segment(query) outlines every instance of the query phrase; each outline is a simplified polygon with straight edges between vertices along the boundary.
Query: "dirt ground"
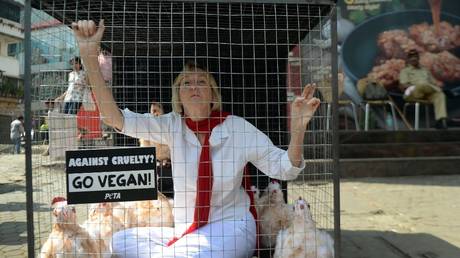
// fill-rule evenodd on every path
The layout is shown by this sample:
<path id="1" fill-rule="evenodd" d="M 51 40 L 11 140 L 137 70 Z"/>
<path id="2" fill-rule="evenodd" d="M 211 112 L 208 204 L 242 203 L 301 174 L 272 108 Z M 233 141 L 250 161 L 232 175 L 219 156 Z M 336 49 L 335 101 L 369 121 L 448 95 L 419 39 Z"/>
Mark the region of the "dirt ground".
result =
<path id="1" fill-rule="evenodd" d="M 356 258 L 375 257 L 397 258 L 401 257 L 414 258 L 460 258 L 460 175 L 454 176 L 437 176 L 386 178 L 372 178 L 345 180 L 341 182 L 342 257 Z M 26 257 L 26 220 L 24 162 L 24 155 L 0 154 L 0 257 Z M 42 216 L 49 216 L 49 205 L 46 200 L 42 200 L 40 196 L 48 196 L 48 192 L 53 190 L 55 185 L 63 184 L 52 177 L 48 170 L 46 178 L 40 179 L 45 188 L 34 193 L 38 201 L 35 205 L 36 215 L 35 221 Z M 43 232 L 49 227 L 48 223 L 36 225 L 36 234 Z M 33 157 L 33 166 L 45 160 L 36 153 Z M 40 178 L 44 177 L 39 173 L 43 168 L 33 175 Z"/>
<path id="2" fill-rule="evenodd" d="M 386 178 L 370 178 L 347 180 L 341 181 L 341 208 L 343 257 L 379 257 L 456 258 L 460 257 L 460 175 L 452 176 L 433 176 Z"/>

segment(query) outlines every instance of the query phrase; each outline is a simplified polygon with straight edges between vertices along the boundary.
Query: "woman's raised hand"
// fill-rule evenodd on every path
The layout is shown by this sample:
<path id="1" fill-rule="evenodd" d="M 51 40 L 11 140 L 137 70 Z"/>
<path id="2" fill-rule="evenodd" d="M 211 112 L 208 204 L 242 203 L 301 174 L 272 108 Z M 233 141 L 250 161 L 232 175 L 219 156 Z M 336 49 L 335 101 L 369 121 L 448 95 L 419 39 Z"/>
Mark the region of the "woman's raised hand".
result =
<path id="1" fill-rule="evenodd" d="M 72 28 L 75 36 L 77 40 L 80 51 L 81 58 L 86 58 L 92 56 L 97 59 L 98 52 L 105 27 L 104 26 L 104 20 L 100 20 L 98 27 L 96 29 L 96 24 L 91 20 L 79 20 L 81 21 L 71 23 Z"/>
<path id="2" fill-rule="evenodd" d="M 306 127 L 316 111 L 320 104 L 320 99 L 313 97 L 316 88 L 316 84 L 307 84 L 304 89 L 301 95 L 296 97 L 291 106 L 291 131 L 304 132 Z"/>

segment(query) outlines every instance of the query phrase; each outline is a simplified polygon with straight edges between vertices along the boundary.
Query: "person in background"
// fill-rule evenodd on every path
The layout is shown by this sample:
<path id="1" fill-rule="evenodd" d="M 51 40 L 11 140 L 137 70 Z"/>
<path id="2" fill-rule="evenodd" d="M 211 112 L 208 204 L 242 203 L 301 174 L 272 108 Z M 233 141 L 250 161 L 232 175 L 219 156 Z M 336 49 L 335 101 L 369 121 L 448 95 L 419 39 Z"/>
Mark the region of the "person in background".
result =
<path id="1" fill-rule="evenodd" d="M 43 139 L 43 144 L 48 144 L 49 138 L 49 126 L 46 119 L 43 119 L 42 125 L 41 123 L 39 130 L 40 128 L 40 134 L 42 141 Z"/>
<path id="2" fill-rule="evenodd" d="M 170 162 L 170 153 L 169 148 L 166 144 L 157 143 L 143 139 L 139 139 L 140 146 L 144 147 L 153 146 L 156 148 L 156 158 L 160 163 L 161 161 L 161 165 L 165 165 Z M 164 110 L 162 105 L 160 103 L 154 102 L 153 102 L 150 107 L 150 113 L 155 116 L 159 116 L 164 114 Z"/>
<path id="3" fill-rule="evenodd" d="M 40 130 L 46 132 L 46 141 L 44 141 L 44 144 L 48 144 L 47 148 L 46 149 L 42 154 L 42 156 L 48 156 L 49 154 L 49 125 L 51 117 L 52 112 L 59 112 L 59 107 L 58 102 L 54 102 L 56 101 L 52 98 L 48 98 L 44 103 L 47 109 L 47 115 L 44 119 L 44 123 L 42 124 L 43 128 L 41 127 L 40 126 Z"/>
<path id="4" fill-rule="evenodd" d="M 87 87 L 88 87 L 86 74 L 83 68 L 80 57 L 75 57 L 69 61 L 73 67 L 73 71 L 69 73 L 68 80 L 68 87 L 66 91 L 60 96 L 55 99 L 56 102 L 63 102 L 64 106 L 63 112 L 66 114 L 77 114 L 82 104 L 84 95 Z"/>
<path id="5" fill-rule="evenodd" d="M 47 111 L 47 115 L 48 117 L 51 113 L 52 112 L 60 112 L 60 107 L 58 102 L 55 102 L 55 99 L 51 98 L 48 98 L 44 103 L 46 107 Z"/>
<path id="6" fill-rule="evenodd" d="M 20 149 L 21 143 L 21 138 L 24 134 L 24 119 L 22 115 L 18 116 L 15 120 L 11 122 L 10 137 L 11 140 L 13 144 L 13 154 L 19 154 L 21 153 Z"/>
<path id="7" fill-rule="evenodd" d="M 170 154 L 169 146 L 165 144 L 155 143 L 155 142 L 143 139 L 139 139 L 140 146 L 145 147 L 154 146 L 156 149 L 157 169 L 158 181 L 158 190 L 166 196 L 170 198 L 174 198 L 173 184 L 171 167 Z M 150 109 L 150 113 L 155 116 L 159 116 L 164 114 L 164 110 L 162 104 L 156 102 L 152 102 Z"/>
<path id="8" fill-rule="evenodd" d="M 151 106 L 150 107 L 150 113 L 155 115 L 158 116 L 164 114 L 164 110 L 162 105 L 161 104 L 156 102 L 152 102 Z"/>
<path id="9" fill-rule="evenodd" d="M 420 66 L 419 59 L 419 54 L 417 50 L 413 49 L 407 53 L 407 66 L 400 72 L 399 76 L 400 88 L 403 93 L 404 91 L 404 100 L 408 101 L 427 100 L 433 104 L 434 108 L 436 122 L 435 127 L 439 129 L 447 129 L 447 120 L 446 99 L 445 95 L 440 87 L 442 83 L 434 78 L 429 70 Z"/>

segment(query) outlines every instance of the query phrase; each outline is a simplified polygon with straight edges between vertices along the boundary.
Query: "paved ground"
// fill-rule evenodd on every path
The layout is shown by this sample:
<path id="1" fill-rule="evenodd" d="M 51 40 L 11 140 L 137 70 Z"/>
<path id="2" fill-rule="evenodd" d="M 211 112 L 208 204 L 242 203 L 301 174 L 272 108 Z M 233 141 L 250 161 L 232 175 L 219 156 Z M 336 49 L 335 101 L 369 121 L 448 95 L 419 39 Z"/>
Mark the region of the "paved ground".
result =
<path id="1" fill-rule="evenodd" d="M 0 156 L 0 230 L 0 257 L 26 257 L 26 250 L 25 246 L 27 242 L 26 235 L 27 231 L 26 227 L 25 200 L 25 189 L 24 166 L 24 155 L 16 155 L 16 156 L 4 154 Z"/>
<path id="2" fill-rule="evenodd" d="M 27 257 L 27 237 L 26 211 L 25 164 L 25 154 L 13 155 L 8 152 L 4 146 L 0 146 L 3 151 L 0 155 L 0 257 Z M 62 189 L 62 176 L 57 174 L 58 169 L 63 174 L 63 169 L 58 166 L 52 164 L 39 167 L 39 164 L 49 164 L 49 159 L 40 155 L 44 148 L 34 146 L 33 151 L 34 155 L 32 160 L 34 181 L 34 199 L 36 203 L 34 205 L 35 234 L 46 236 L 50 229 L 50 204 L 49 196 L 55 196 L 49 192 L 63 194 L 61 190 L 56 191 L 56 189 Z M 36 246 L 40 246 L 40 243 L 47 239 L 37 239 Z M 40 184 L 42 187 L 35 187 Z"/>
<path id="3" fill-rule="evenodd" d="M 342 257 L 357 258 L 373 257 L 398 258 L 460 258 L 460 200 L 460 175 L 458 176 L 441 176 L 394 178 L 380 178 L 345 180 L 341 183 L 343 245 Z M 25 184 L 24 175 L 24 155 L 1 154 L 0 162 L 0 257 L 26 257 L 26 246 Z M 47 163 L 46 157 L 34 154 L 33 158 L 35 182 L 43 186 L 34 193 L 36 202 L 35 208 L 36 234 L 46 237 L 49 226 L 49 196 L 58 194 L 62 194 L 62 167 L 51 165 L 38 168 L 38 164 Z M 37 238 L 37 249 L 41 243 Z M 42 150 L 35 150 L 36 154 Z"/>

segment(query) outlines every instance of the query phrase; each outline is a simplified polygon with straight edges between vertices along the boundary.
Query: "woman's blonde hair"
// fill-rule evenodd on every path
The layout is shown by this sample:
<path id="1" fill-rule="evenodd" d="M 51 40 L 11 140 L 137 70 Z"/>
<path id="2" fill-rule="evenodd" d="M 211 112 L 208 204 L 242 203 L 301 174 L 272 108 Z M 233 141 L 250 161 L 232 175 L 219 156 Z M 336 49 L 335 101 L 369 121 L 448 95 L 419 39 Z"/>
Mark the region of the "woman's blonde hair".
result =
<path id="1" fill-rule="evenodd" d="M 172 86 L 172 99 L 171 99 L 173 111 L 178 113 L 182 113 L 183 111 L 182 103 L 179 96 L 179 92 L 181 83 L 185 76 L 186 75 L 192 72 L 201 72 L 205 74 L 207 78 L 208 83 L 211 89 L 212 93 L 211 110 L 214 111 L 221 111 L 221 107 L 222 105 L 221 100 L 221 96 L 216 82 L 212 74 L 205 69 L 200 67 L 196 64 L 191 62 L 187 62 L 184 67 L 180 74 L 176 78 Z"/>

